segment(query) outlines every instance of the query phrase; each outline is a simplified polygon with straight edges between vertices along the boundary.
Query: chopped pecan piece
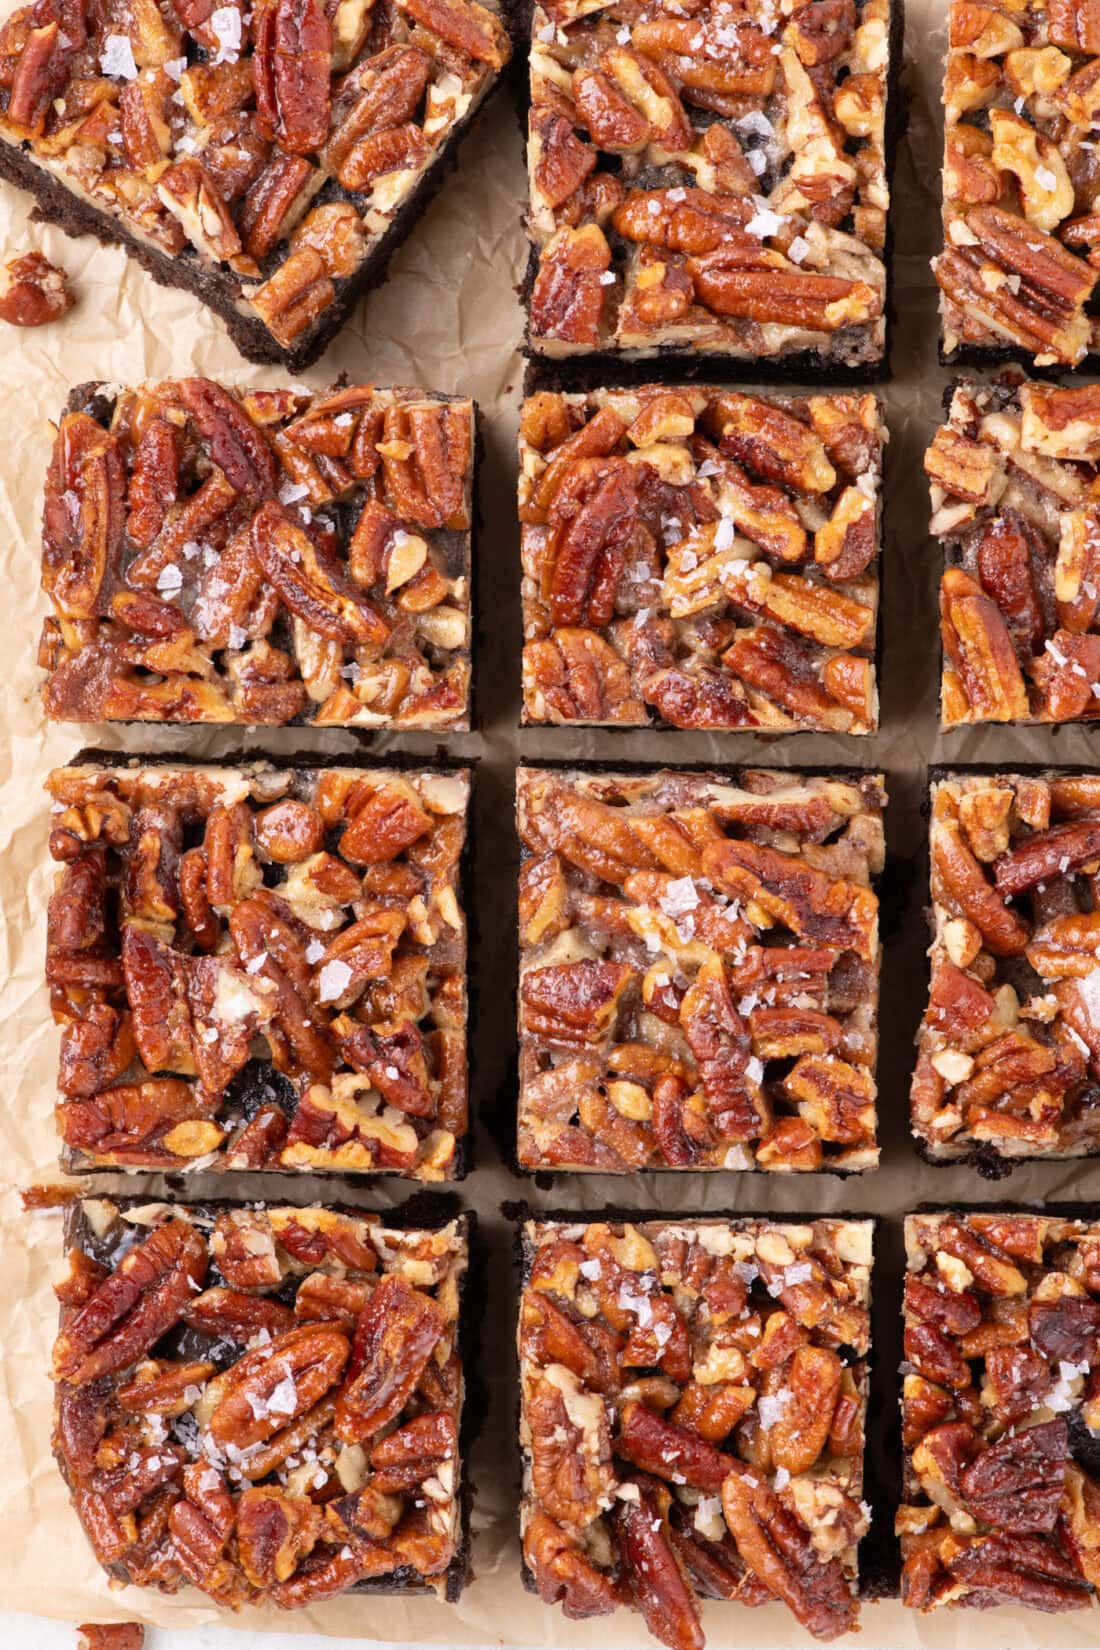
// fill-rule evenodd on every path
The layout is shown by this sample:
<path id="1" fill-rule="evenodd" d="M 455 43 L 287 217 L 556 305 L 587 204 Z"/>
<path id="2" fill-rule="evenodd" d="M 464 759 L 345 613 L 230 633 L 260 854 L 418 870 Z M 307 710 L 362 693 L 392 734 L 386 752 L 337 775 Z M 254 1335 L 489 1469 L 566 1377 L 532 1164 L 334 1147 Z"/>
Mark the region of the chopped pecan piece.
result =
<path id="1" fill-rule="evenodd" d="M 31 252 L 8 260 L 5 265 L 4 285 L 0 295 L 0 320 L 19 327 L 36 327 L 60 318 L 71 308 L 75 300 L 68 287 L 65 271 L 51 263 L 41 253 Z"/>

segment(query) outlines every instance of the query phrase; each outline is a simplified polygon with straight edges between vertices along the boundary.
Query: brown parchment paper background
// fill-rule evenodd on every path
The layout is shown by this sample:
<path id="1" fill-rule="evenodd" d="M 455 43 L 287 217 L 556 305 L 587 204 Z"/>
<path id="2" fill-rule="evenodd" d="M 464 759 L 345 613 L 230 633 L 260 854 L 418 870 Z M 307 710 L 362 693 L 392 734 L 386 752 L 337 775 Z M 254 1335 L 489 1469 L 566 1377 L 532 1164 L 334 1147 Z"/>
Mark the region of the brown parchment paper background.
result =
<path id="1" fill-rule="evenodd" d="M 684 1214 L 721 1209 L 796 1214 L 840 1210 L 880 1215 L 876 1272 L 877 1420 L 870 1454 L 887 1479 L 899 1469 L 895 1419 L 901 1213 L 921 1201 L 1092 1200 L 1100 1196 L 1100 1162 L 1029 1167 L 997 1186 L 966 1169 L 931 1169 L 916 1157 L 908 1133 L 907 1083 L 925 984 L 923 785 L 929 761 L 1094 762 L 1096 733 L 997 729 L 941 738 L 937 731 L 936 547 L 926 538 L 927 498 L 920 462 L 949 375 L 937 365 L 935 297 L 927 260 L 938 246 L 939 82 L 945 0 L 908 0 L 905 80 L 911 112 L 894 179 L 894 381 L 883 390 L 891 436 L 887 469 L 881 733 L 869 739 L 799 735 L 765 743 L 747 736 L 518 730 L 520 619 L 513 443 L 523 364 L 513 349 L 523 327 L 514 289 L 526 256 L 518 217 L 524 186 L 520 135 L 509 89 L 499 92 L 463 150 L 456 173 L 394 261 L 389 284 L 366 300 L 307 382 L 321 388 L 343 370 L 354 380 L 410 384 L 475 394 L 484 412 L 475 732 L 445 741 L 421 735 L 367 745 L 353 735 L 292 730 L 47 729 L 39 707 L 35 644 L 45 604 L 38 590 L 38 519 L 50 428 L 73 383 L 92 377 L 126 382 L 193 371 L 247 384 L 282 382 L 280 369 L 248 367 L 214 319 L 187 295 L 157 287 L 119 252 L 28 223 L 28 200 L 7 186 L 0 191 L 0 248 L 5 256 L 37 245 L 69 269 L 80 303 L 61 324 L 0 340 L 0 674 L 4 703 L 0 787 L 0 1599 L 5 1607 L 76 1621 L 130 1617 L 170 1628 L 213 1621 L 218 1613 L 194 1590 L 172 1600 L 132 1588 L 113 1594 L 88 1549 L 50 1455 L 49 1354 L 57 1316 L 49 1284 L 59 1262 L 60 1218 L 22 1215 L 16 1189 L 36 1178 L 56 1179 L 52 1110 L 57 1046 L 41 972 L 49 881 L 44 774 L 90 743 L 134 753 L 339 752 L 395 749 L 476 759 L 474 915 L 475 1111 L 511 1106 L 514 867 L 511 776 L 518 758 L 593 756 L 608 760 L 882 766 L 889 780 L 879 1103 L 883 1158 L 879 1172 L 849 1179 L 730 1174 L 560 1178 L 549 1192 L 511 1176 L 485 1123 L 477 1129 L 475 1170 L 458 1192 L 479 1213 L 488 1260 L 481 1365 L 489 1397 L 472 1463 L 476 1578 L 456 1608 L 425 1599 L 347 1597 L 300 1614 L 246 1611 L 241 1627 L 444 1645 L 490 1644 L 612 1650 L 649 1642 L 636 1614 L 572 1624 L 521 1590 L 516 1533 L 513 1234 L 499 1207 L 508 1198 L 593 1211 L 606 1202 Z M 919 1620 L 893 1602 L 864 1606 L 864 1650 L 963 1646 L 977 1632 L 990 1644 L 1065 1650 L 1100 1642 L 1097 1609 L 1054 1617 L 1006 1610 Z M 712 1650 L 805 1646 L 808 1637 L 784 1609 L 707 1605 L 704 1620 Z M 406 1187 L 274 1178 L 269 1195 L 301 1203 L 323 1194 L 379 1208 L 401 1200 Z M 263 1195 L 262 1177 L 190 1178 L 187 1194 Z"/>

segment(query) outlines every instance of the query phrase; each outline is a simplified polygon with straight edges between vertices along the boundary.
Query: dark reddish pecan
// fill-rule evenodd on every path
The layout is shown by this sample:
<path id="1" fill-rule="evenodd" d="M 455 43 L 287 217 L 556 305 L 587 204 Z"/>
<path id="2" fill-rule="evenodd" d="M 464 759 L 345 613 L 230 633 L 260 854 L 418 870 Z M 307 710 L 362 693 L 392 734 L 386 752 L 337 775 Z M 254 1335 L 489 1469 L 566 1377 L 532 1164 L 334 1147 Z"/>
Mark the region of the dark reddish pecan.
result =
<path id="1" fill-rule="evenodd" d="M 54 1368 L 59 1379 L 81 1385 L 134 1364 L 182 1315 L 184 1307 L 205 1274 L 208 1261 L 206 1245 L 186 1220 L 168 1220 L 130 1251 L 84 1305 L 64 1325 L 54 1346 Z"/>
<path id="2" fill-rule="evenodd" d="M 544 1041 L 566 1047 L 596 1044 L 611 1036 L 620 999 L 633 977 L 633 972 L 626 963 L 584 961 L 553 967 L 528 970 L 520 986 L 524 1030 Z"/>
<path id="3" fill-rule="evenodd" d="M 636 468 L 622 460 L 581 459 L 571 469 L 549 507 L 548 519 L 551 531 L 543 568 L 543 588 L 555 625 L 587 624 L 601 627 L 611 620 L 627 553 L 637 524 L 639 507 Z"/>
<path id="4" fill-rule="evenodd" d="M 620 1487 L 613 1517 L 614 1537 L 634 1599 L 651 1633 L 671 1650 L 702 1650 L 704 1641 L 697 1600 L 687 1580 L 675 1546 L 669 1540 L 667 1520 L 668 1495 L 663 1489 L 637 1478 Z"/>
<path id="5" fill-rule="evenodd" d="M 116 439 L 85 413 L 70 413 L 61 420 L 46 483 L 43 513 L 43 586 L 62 615 L 71 620 L 89 619 L 105 610 L 104 582 L 117 568 L 125 525 L 124 506 L 125 484 L 121 453 Z"/>
<path id="6" fill-rule="evenodd" d="M 624 1407 L 615 1441 L 615 1452 L 646 1473 L 675 1482 L 683 1482 L 711 1494 L 718 1493 L 728 1475 L 747 1469 L 734 1457 L 723 1453 L 691 1430 L 668 1421 L 641 1403 L 629 1402 Z"/>
<path id="7" fill-rule="evenodd" d="M 283 506 L 272 500 L 259 509 L 251 524 L 251 544 L 256 560 L 287 606 L 319 635 L 348 644 L 379 645 L 387 639 L 390 630 L 384 619 L 344 574 L 336 560 L 312 539 Z"/>
<path id="8" fill-rule="evenodd" d="M 331 101 L 330 84 L 331 22 L 321 0 L 263 0 L 253 24 L 254 52 L 252 60 L 259 126 L 264 135 L 292 154 L 303 155 L 321 149 L 328 135 Z"/>
<path id="9" fill-rule="evenodd" d="M 533 143 L 537 143 L 537 158 L 534 174 L 535 186 L 552 208 L 558 208 L 574 194 L 584 180 L 597 166 L 596 151 L 578 139 L 568 118 L 550 109 L 534 106 L 531 111 L 530 126 Z"/>
<path id="10" fill-rule="evenodd" d="M 145 1629 L 139 1623 L 115 1623 L 111 1624 L 83 1624 L 77 1630 L 83 1637 L 78 1650 L 143 1650 Z"/>
<path id="11" fill-rule="evenodd" d="M 525 1397 L 525 1415 L 529 1430 L 532 1485 L 539 1502 L 557 1523 L 582 1529 L 595 1519 L 616 1484 L 611 1463 L 611 1444 L 607 1409 L 601 1400 L 582 1393 L 575 1378 L 552 1368 L 537 1380 Z"/>
<path id="12" fill-rule="evenodd" d="M 1100 857 L 1100 821 L 1093 820 L 1070 821 L 1029 837 L 1000 858 L 993 868 L 998 891 L 1006 898 L 1014 898 L 1039 883 L 1063 876 Z"/>
<path id="13" fill-rule="evenodd" d="M 248 416 L 237 399 L 220 386 L 207 379 L 195 378 L 180 381 L 177 387 L 179 395 L 202 437 L 210 447 L 211 455 L 233 488 L 256 504 L 275 492 L 275 465 L 273 455 L 265 437 Z"/>
<path id="14" fill-rule="evenodd" d="M 962 1498 L 968 1510 L 985 1526 L 1010 1535 L 1052 1531 L 1057 1521 L 1065 1483 L 1065 1468 L 1070 1456 L 1066 1421 L 1058 1419 L 1015 1433 L 1009 1433 L 986 1448 L 961 1472 L 959 1481 Z"/>
<path id="15" fill-rule="evenodd" d="M 346 1443 L 356 1443 L 375 1434 L 400 1412 L 416 1386 L 444 1331 L 442 1313 L 433 1299 L 393 1276 L 382 1279 L 358 1319 L 346 1381 L 338 1400 L 335 1425 L 338 1434 Z"/>
<path id="16" fill-rule="evenodd" d="M 595 344 L 599 336 L 607 287 L 602 277 L 610 272 L 611 254 L 606 238 L 597 224 L 590 224 L 576 230 L 566 227 L 559 229 L 542 250 L 530 302 L 530 327 L 533 335 L 584 344 Z"/>

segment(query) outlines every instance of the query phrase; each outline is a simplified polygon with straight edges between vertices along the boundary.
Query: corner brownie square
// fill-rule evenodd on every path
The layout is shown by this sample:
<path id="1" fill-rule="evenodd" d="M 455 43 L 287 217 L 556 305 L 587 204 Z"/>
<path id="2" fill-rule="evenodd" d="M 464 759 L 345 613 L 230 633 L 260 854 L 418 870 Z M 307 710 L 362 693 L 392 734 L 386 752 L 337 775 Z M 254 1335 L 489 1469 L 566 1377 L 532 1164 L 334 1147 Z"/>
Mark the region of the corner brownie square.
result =
<path id="1" fill-rule="evenodd" d="M 932 783 L 930 832 L 932 945 L 929 1000 L 918 1036 L 919 1053 L 912 1084 L 912 1127 L 924 1151 L 933 1161 L 1073 1157 L 1100 1153 L 1100 1023 L 1096 995 L 1100 985 L 1100 775 L 1075 772 L 981 772 L 943 771 Z"/>
<path id="2" fill-rule="evenodd" d="M 878 1162 L 875 1073 L 879 968 L 878 900 L 872 881 L 883 868 L 882 775 L 808 776 L 772 770 L 611 772 L 527 767 L 517 774 L 517 824 L 521 842 L 518 1161 L 523 1168 L 626 1173 L 644 1169 L 801 1171 L 870 1169 Z"/>
<path id="3" fill-rule="evenodd" d="M 1048 0 L 997 9 L 962 0 L 950 0 L 943 98 L 945 129 L 942 199 L 944 249 L 931 264 L 940 290 L 941 350 L 944 360 L 977 363 L 1010 359 L 1039 367 L 1074 367 L 1097 354 L 1097 320 L 1094 291 L 1100 260 L 1100 215 L 1096 214 L 1092 153 L 1100 71 L 1100 17 L 1090 0 Z"/>
<path id="4" fill-rule="evenodd" d="M 193 1585 L 226 1610 L 261 1604 L 298 1609 L 351 1590 L 459 1597 L 467 1574 L 466 1498 L 460 1437 L 464 1396 L 461 1326 L 472 1216 L 434 1218 L 426 1209 L 412 1225 L 399 1207 L 384 1216 L 322 1206 L 139 1203 L 88 1197 L 71 1206 L 64 1222 L 68 1264 L 55 1287 L 62 1307 L 54 1355 L 54 1452 L 89 1542 L 112 1582 L 172 1594 Z"/>
<path id="5" fill-rule="evenodd" d="M 611 380 L 624 366 L 669 362 L 689 373 L 754 370 L 789 376 L 882 377 L 886 361 L 889 88 L 900 57 L 901 0 L 821 0 L 777 8 L 768 0 L 705 0 L 690 6 L 639 6 L 636 0 L 535 0 L 530 50 L 528 347 L 541 368 L 563 377 L 581 370 Z"/>
<path id="6" fill-rule="evenodd" d="M 895 1521 L 903 1559 L 902 1600 L 914 1610 L 1024 1608 L 1052 1612 L 1093 1607 L 1100 1570 L 1097 1560 L 1097 1510 L 1100 1486 L 1095 1474 L 1095 1434 L 1099 1425 L 1097 1336 L 1100 1329 L 1100 1227 L 1094 1219 L 996 1210 L 918 1213 L 905 1220 L 904 1364 L 901 1407 L 904 1449 L 904 1496 Z"/>
<path id="7" fill-rule="evenodd" d="M 526 401 L 521 417 L 519 511 L 522 524 L 524 721 L 715 729 L 820 730 L 866 734 L 879 726 L 875 657 L 883 448 L 887 437 L 878 400 L 868 393 L 762 397 L 714 388 L 648 385 L 635 390 L 598 390 L 586 395 L 543 392 Z"/>
<path id="8" fill-rule="evenodd" d="M 932 495 L 932 530 L 943 542 L 945 562 L 940 591 L 942 645 L 941 721 L 945 728 L 980 722 L 1057 723 L 1092 720 L 1100 716 L 1100 507 L 1096 502 L 1100 436 L 1100 390 L 1095 386 L 1060 388 L 1007 376 L 994 387 L 966 381 L 954 386 L 947 422 L 938 429 L 924 459 Z"/>
<path id="9" fill-rule="evenodd" d="M 222 317 L 236 346 L 247 358 L 302 368 L 318 357 L 366 287 L 382 278 L 388 260 L 437 188 L 462 134 L 511 53 L 495 0 L 398 0 L 381 7 L 364 0 L 260 0 L 251 10 L 240 0 L 172 0 L 111 9 L 81 0 L 36 0 L 13 13 L 0 30 L 0 174 L 33 194 L 39 215 L 66 229 L 120 244 L 161 283 L 187 289 Z"/>
<path id="10" fill-rule="evenodd" d="M 45 487 L 41 580 L 53 607 L 39 642 L 46 714 L 53 720 L 187 722 L 445 729 L 469 727 L 472 533 L 476 412 L 470 400 L 366 385 L 315 393 L 301 388 L 233 390 L 205 379 L 193 378 L 119 389 L 90 382 L 75 390 L 58 426 Z"/>
<path id="11" fill-rule="evenodd" d="M 463 1171 L 467 1127 L 466 938 L 460 879 L 470 786 L 468 771 L 342 766 L 114 766 L 98 763 L 54 770 L 47 784 L 54 805 L 49 849 L 59 867 L 49 907 L 46 974 L 61 1039 L 57 1117 L 66 1169 L 265 1170 L 403 1174 L 421 1180 L 457 1179 Z"/>
<path id="12" fill-rule="evenodd" d="M 653 1636 L 672 1650 L 703 1650 L 700 1598 L 757 1606 L 780 1599 L 814 1638 L 831 1639 L 858 1627 L 858 1545 L 869 1524 L 869 1509 L 862 1501 L 873 1221 L 837 1218 L 791 1223 L 760 1218 L 663 1219 L 608 1216 L 586 1223 L 562 1217 L 528 1219 L 522 1227 L 523 1288 L 519 1332 L 523 1481 L 521 1520 L 526 1586 L 571 1618 L 637 1609 Z"/>

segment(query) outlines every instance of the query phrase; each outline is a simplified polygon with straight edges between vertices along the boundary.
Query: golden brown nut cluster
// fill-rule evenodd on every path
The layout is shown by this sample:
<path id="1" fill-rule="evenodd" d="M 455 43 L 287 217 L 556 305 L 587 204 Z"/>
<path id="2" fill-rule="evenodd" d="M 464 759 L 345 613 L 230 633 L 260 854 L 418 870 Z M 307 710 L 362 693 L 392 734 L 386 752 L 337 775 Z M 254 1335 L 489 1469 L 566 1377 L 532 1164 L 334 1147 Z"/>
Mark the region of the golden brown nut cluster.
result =
<path id="1" fill-rule="evenodd" d="M 944 353 L 1017 350 L 1039 365 L 1075 365 L 1095 348 L 1096 326 L 1090 303 L 1100 258 L 1100 217 L 1095 210 L 1094 122 L 1100 110 L 1100 11 L 1091 0 L 1058 0 L 999 9 L 970 0 L 951 0 L 943 98 L 946 124 L 943 175 L 944 249 L 932 264 L 940 288 Z"/>
<path id="2" fill-rule="evenodd" d="M 758 360 L 810 352 L 846 368 L 876 364 L 884 353 L 885 233 L 889 196 L 885 165 L 885 120 L 891 49 L 889 0 L 807 0 L 777 7 L 768 0 L 697 0 L 638 5 L 637 1 L 539 0 L 534 9 L 530 64 L 528 233 L 534 247 L 528 338 L 534 351 L 554 358 L 603 351 L 646 357 L 670 351 Z"/>
<path id="3" fill-rule="evenodd" d="M 91 1546 L 113 1580 L 170 1593 L 195 1585 L 224 1608 L 267 1602 L 292 1610 L 363 1585 L 377 1591 L 418 1590 L 456 1598 L 465 1578 L 459 1431 L 464 1397 L 458 1316 L 467 1257 L 468 1217 L 432 1229 L 383 1224 L 382 1217 L 316 1207 L 135 1205 L 88 1198 L 67 1217 L 68 1263 L 57 1289 L 62 1311 L 54 1355 L 54 1450 Z"/>
<path id="4" fill-rule="evenodd" d="M 1073 1434 L 1086 1440 L 1100 1425 L 1096 1366 L 1100 1313 L 1100 1228 L 1089 1222 L 1007 1212 L 913 1215 L 905 1222 L 907 1255 L 902 1414 L 905 1455 L 904 1500 L 896 1517 L 903 1558 L 902 1598 L 912 1608 L 1023 1606 L 1051 1612 L 1088 1607 L 1100 1582 L 1100 1484 L 1082 1464 Z"/>
<path id="5" fill-rule="evenodd" d="M 47 715 L 55 719 L 421 728 L 468 727 L 470 620 L 470 538 L 475 412 L 471 401 L 359 386 L 315 394 L 299 389 L 233 391 L 199 377 L 99 394 L 100 385 L 83 385 L 60 421 L 46 484 L 43 523 L 43 585 L 54 607 L 40 643 Z"/>
<path id="6" fill-rule="evenodd" d="M 938 429 L 925 457 L 933 504 L 932 531 L 944 541 L 946 560 L 940 594 L 943 659 L 941 714 L 944 727 L 976 722 L 1058 723 L 1100 717 L 1100 429 L 1100 390 L 1093 386 L 1062 388 L 1008 379 L 994 388 L 963 381 L 954 389 L 947 423 Z"/>
<path id="7" fill-rule="evenodd" d="M 201 274 L 197 291 L 258 321 L 283 354 L 298 352 L 391 229 L 399 212 L 491 85 L 511 52 L 496 11 L 476 0 L 398 0 L 383 9 L 365 0 L 261 0 L 251 9 L 240 0 L 170 0 L 169 4 L 135 3 L 116 11 L 81 0 L 37 0 L 11 15 L 0 30 L 0 140 L 25 146 L 39 169 L 170 263 L 182 260 Z"/>
<path id="8" fill-rule="evenodd" d="M 933 937 L 929 1002 L 919 1034 L 920 1050 L 912 1086 L 913 1130 L 933 1158 L 965 1157 L 979 1148 L 1008 1158 L 1080 1156 L 1100 1151 L 1100 1017 L 1096 995 L 1100 977 L 1100 777 L 1057 772 L 1048 774 L 947 775 L 933 785 L 930 837 Z"/>
<path id="9" fill-rule="evenodd" d="M 572 1617 L 607 1614 L 621 1606 L 638 1610 L 653 1636 L 673 1650 L 703 1650 L 699 1598 L 758 1605 L 780 1599 L 815 1638 L 831 1639 L 857 1626 L 857 1548 L 869 1522 L 862 1496 L 872 1222 L 840 1220 L 785 1225 L 756 1219 L 574 1224 L 560 1220 L 528 1221 L 523 1229 L 524 1281 L 519 1327 L 524 1474 L 521 1519 L 527 1585 Z"/>
<path id="10" fill-rule="evenodd" d="M 432 1181 L 461 1173 L 461 1144 L 467 1128 L 465 922 L 458 897 L 469 788 L 466 772 L 344 767 L 282 770 L 259 764 L 245 768 L 79 767 L 56 770 L 48 781 L 54 808 L 50 850 L 60 867 L 49 908 L 46 970 L 55 1021 L 62 1027 L 58 1115 L 67 1167 L 394 1172 Z"/>
<path id="11" fill-rule="evenodd" d="M 746 728 L 866 733 L 878 726 L 878 706 L 874 663 L 882 449 L 887 436 L 872 394 L 760 397 L 716 388 L 646 386 L 637 390 L 535 395 L 523 405 L 520 444 L 524 627 L 524 712 L 527 722 L 651 724 L 700 729 Z"/>
<path id="12" fill-rule="evenodd" d="M 527 1168 L 631 1172 L 642 1168 L 860 1171 L 877 1165 L 875 1065 L 879 953 L 877 899 L 871 880 L 883 868 L 882 776 L 843 780 L 756 769 L 729 775 L 667 771 L 638 775 L 525 768 L 517 776 L 518 827 L 523 851 L 519 895 L 521 945 L 519 1160 Z"/>

